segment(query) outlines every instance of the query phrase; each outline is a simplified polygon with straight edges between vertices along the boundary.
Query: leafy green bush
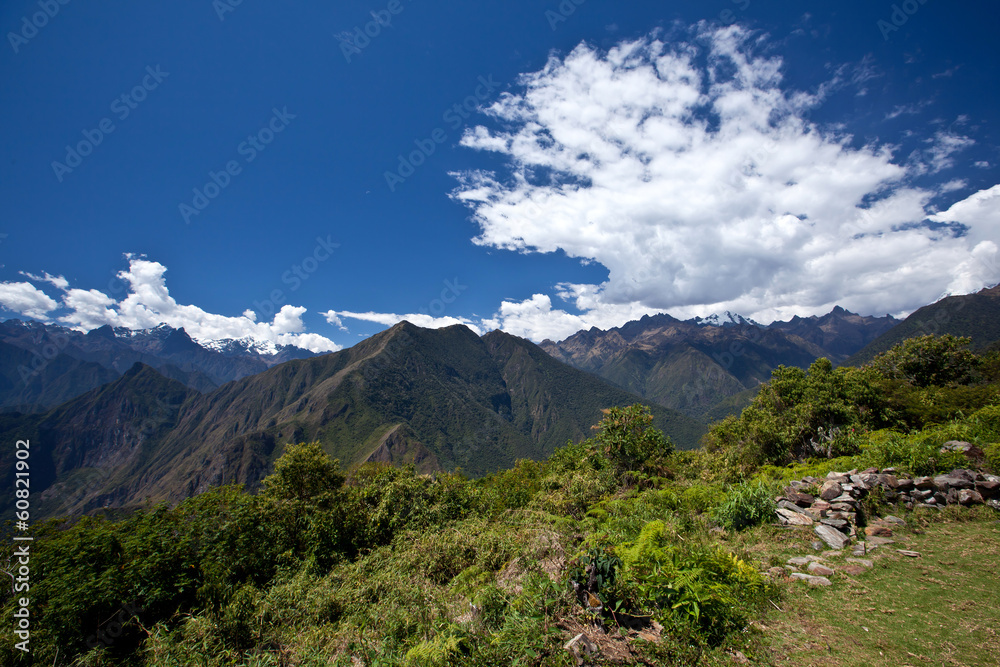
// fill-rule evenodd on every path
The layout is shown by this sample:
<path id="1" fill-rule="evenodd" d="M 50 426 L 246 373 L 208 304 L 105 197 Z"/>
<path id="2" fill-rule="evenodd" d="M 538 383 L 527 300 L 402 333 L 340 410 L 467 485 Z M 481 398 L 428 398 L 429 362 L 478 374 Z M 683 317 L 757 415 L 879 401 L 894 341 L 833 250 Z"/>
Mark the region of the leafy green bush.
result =
<path id="1" fill-rule="evenodd" d="M 739 531 L 774 519 L 775 499 L 776 488 L 762 480 L 743 483 L 730 490 L 725 502 L 715 511 L 714 518 L 719 524 L 728 529 Z"/>
<path id="2" fill-rule="evenodd" d="M 937 386 L 945 386 L 951 384 L 969 384 L 977 377 L 981 362 L 977 356 L 967 349 L 972 338 L 954 336 L 950 334 L 940 336 L 928 335 L 906 339 L 888 351 L 877 356 L 869 365 L 886 378 L 904 380 L 918 387 Z"/>
<path id="3" fill-rule="evenodd" d="M 641 614 L 651 615 L 665 625 L 673 626 L 677 621 L 692 623 L 710 644 L 718 644 L 727 636 L 746 627 L 749 608 L 763 602 L 775 592 L 754 567 L 730 553 L 718 548 L 674 546 L 668 529 L 660 522 L 650 522 L 635 542 L 615 549 L 622 561 L 621 573 L 614 595 Z"/>

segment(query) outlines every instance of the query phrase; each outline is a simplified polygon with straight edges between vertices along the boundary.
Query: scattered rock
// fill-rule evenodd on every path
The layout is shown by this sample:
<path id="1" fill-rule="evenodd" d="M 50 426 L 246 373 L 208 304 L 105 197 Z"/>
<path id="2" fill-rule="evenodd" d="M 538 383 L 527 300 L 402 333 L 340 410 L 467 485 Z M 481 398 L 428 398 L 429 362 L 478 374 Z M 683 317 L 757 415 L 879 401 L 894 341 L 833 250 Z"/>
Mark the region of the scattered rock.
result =
<path id="1" fill-rule="evenodd" d="M 800 526 L 809 526 L 813 525 L 813 520 L 807 515 L 798 513 L 782 507 L 778 507 L 775 511 L 781 524 L 785 525 Z"/>
<path id="2" fill-rule="evenodd" d="M 840 496 L 843 492 L 841 485 L 836 481 L 831 480 L 833 479 L 828 479 L 822 486 L 820 490 L 820 498 L 827 501 L 830 501 Z"/>
<path id="3" fill-rule="evenodd" d="M 866 568 L 873 568 L 873 561 L 867 559 L 853 558 L 846 558 L 845 560 L 846 562 L 862 566 Z"/>
<path id="4" fill-rule="evenodd" d="M 786 563 L 791 566 L 798 567 L 806 567 L 809 563 L 820 561 L 817 557 L 809 555 L 811 556 L 796 557 L 789 559 Z"/>
<path id="5" fill-rule="evenodd" d="M 807 582 L 811 586 L 828 586 L 833 585 L 831 581 L 825 577 L 796 572 L 789 575 L 793 578 Z"/>
<path id="6" fill-rule="evenodd" d="M 985 503 L 983 497 L 978 492 L 971 490 L 963 489 L 958 491 L 958 502 L 963 505 L 967 506 L 981 504 Z"/>
<path id="7" fill-rule="evenodd" d="M 895 540 L 883 537 L 873 536 L 868 538 L 867 542 L 869 546 L 874 545 L 876 546 L 881 545 L 886 545 L 895 543 Z"/>
<path id="8" fill-rule="evenodd" d="M 776 566 L 768 569 L 766 574 L 771 578 L 774 579 L 784 578 L 786 575 L 786 571 L 784 567 Z"/>
<path id="9" fill-rule="evenodd" d="M 850 542 L 850 538 L 834 528 L 826 525 L 821 524 L 814 527 L 815 533 L 831 548 L 837 550 L 844 548 Z"/>
<path id="10" fill-rule="evenodd" d="M 916 558 L 920 557 L 922 555 L 918 552 L 909 550 L 897 549 L 896 551 L 902 555 L 907 557 Z"/>
<path id="11" fill-rule="evenodd" d="M 818 562 L 810 562 L 807 568 L 808 572 L 814 575 L 826 577 L 830 576 L 834 574 L 834 570 Z"/>
<path id="12" fill-rule="evenodd" d="M 882 521 L 888 523 L 903 526 L 905 526 L 905 521 L 898 517 L 891 515 L 887 515 L 889 516 L 883 517 Z"/>
<path id="13" fill-rule="evenodd" d="M 876 524 L 865 527 L 865 534 L 869 536 L 892 537 L 893 534 L 891 528 L 885 525 L 879 524 Z"/>
<path id="14" fill-rule="evenodd" d="M 821 550 L 824 546 L 823 542 L 814 540 L 811 543 L 812 548 L 817 551 Z M 1000 500 L 996 502 L 1000 503 Z"/>
<path id="15" fill-rule="evenodd" d="M 850 564 L 839 567 L 839 572 L 852 576 L 858 576 L 865 573 L 868 570 L 862 566 L 858 565 Z"/>
<path id="16" fill-rule="evenodd" d="M 976 482 L 976 491 L 978 491 L 985 500 L 1000 495 L 1000 482 L 985 480 Z"/>

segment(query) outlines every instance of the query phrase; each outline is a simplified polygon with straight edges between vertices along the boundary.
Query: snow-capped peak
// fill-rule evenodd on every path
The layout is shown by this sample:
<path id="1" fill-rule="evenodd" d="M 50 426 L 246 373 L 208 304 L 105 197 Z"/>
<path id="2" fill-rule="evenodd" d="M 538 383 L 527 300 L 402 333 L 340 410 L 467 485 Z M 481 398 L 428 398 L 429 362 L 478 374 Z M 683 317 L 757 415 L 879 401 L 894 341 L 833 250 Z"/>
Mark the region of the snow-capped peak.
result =
<path id="1" fill-rule="evenodd" d="M 722 327 L 742 325 L 746 325 L 761 326 L 756 322 L 744 317 L 739 314 L 726 311 L 722 314 L 716 313 L 703 317 L 695 318 L 694 323 L 700 326 L 717 326 Z"/>
<path id="2" fill-rule="evenodd" d="M 280 350 L 280 346 L 274 342 L 261 340 L 247 336 L 237 339 L 201 340 L 196 341 L 207 349 L 230 355 L 237 354 L 254 353 L 263 356 L 276 355 Z"/>

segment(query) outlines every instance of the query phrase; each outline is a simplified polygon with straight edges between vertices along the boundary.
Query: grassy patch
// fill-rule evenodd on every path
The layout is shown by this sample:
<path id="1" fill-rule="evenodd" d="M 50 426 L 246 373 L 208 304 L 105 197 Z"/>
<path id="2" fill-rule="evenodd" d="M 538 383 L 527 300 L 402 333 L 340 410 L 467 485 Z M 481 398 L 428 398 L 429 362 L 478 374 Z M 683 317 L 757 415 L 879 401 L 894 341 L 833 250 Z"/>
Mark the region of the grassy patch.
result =
<path id="1" fill-rule="evenodd" d="M 956 520 L 957 512 L 922 528 L 918 519 L 909 519 L 912 529 L 901 531 L 901 544 L 885 546 L 871 555 L 875 568 L 853 577 L 838 573 L 831 578 L 836 584 L 828 588 L 809 588 L 801 584 L 789 584 L 782 614 L 774 611 L 765 619 L 771 644 L 767 651 L 769 664 L 804 666 L 996 665 L 1000 663 L 1000 610 L 996 593 L 1000 588 L 1000 523 L 993 516 L 970 521 Z M 896 553 L 896 546 L 920 552 L 921 558 L 909 558 Z"/>

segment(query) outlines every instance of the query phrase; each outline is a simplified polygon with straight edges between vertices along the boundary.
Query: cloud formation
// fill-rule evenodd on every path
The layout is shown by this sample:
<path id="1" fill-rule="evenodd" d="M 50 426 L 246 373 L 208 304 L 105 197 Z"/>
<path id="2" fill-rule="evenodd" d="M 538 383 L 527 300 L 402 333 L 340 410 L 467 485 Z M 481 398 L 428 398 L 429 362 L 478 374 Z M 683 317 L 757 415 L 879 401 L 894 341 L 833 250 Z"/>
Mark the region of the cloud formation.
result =
<path id="1" fill-rule="evenodd" d="M 730 310 L 762 322 L 829 311 L 835 304 L 865 313 L 906 313 L 945 294 L 971 290 L 1000 280 L 996 267 L 977 260 L 993 228 L 984 215 L 956 205 L 929 226 L 930 202 L 939 192 L 912 184 L 916 176 L 945 171 L 972 141 L 952 130 L 936 132 L 924 150 L 896 161 L 891 145 L 868 144 L 857 148 L 842 130 L 821 127 L 809 120 L 810 110 L 823 102 L 823 85 L 816 94 L 783 89 L 781 59 L 754 54 L 761 38 L 737 26 L 713 29 L 702 26 L 691 43 L 666 43 L 653 36 L 601 51 L 582 44 L 563 58 L 552 57 L 542 70 L 522 77 L 523 92 L 505 94 L 486 111 L 494 125 L 467 129 L 461 145 L 500 156 L 504 172 L 472 171 L 453 174 L 460 181 L 452 198 L 467 205 L 480 229 L 476 244 L 528 253 L 564 252 L 583 261 L 596 261 L 608 269 L 608 280 L 598 285 L 558 285 L 555 290 L 572 308 L 555 309 L 549 296 L 539 293 L 521 302 L 504 302 L 488 324 L 535 339 L 566 336 L 581 328 L 665 310 L 680 318 Z"/>
<path id="2" fill-rule="evenodd" d="M 391 326 L 405 320 L 419 327 L 437 329 L 459 324 L 467 326 L 480 335 L 484 332 L 480 325 L 471 319 L 463 317 L 453 317 L 449 316 L 439 317 L 418 313 L 403 314 L 367 312 L 335 311 L 331 310 L 323 313 L 329 324 L 343 328 L 341 317 L 371 322 L 387 326 Z"/>
<path id="3" fill-rule="evenodd" d="M 197 341 L 249 338 L 278 345 L 293 345 L 316 352 L 336 351 L 343 347 L 320 335 L 304 332 L 303 317 L 306 307 L 285 305 L 275 315 L 272 322 L 256 322 L 251 311 L 238 318 L 210 313 L 197 306 L 179 304 L 170 295 L 164 278 L 167 267 L 157 262 L 129 255 L 129 269 L 119 272 L 117 277 L 128 284 L 128 293 L 120 302 L 100 291 L 71 288 L 64 277 L 25 275 L 32 280 L 49 283 L 63 292 L 61 304 L 30 283 L 0 283 L 0 307 L 42 321 L 54 321 L 71 328 L 86 331 L 105 325 L 135 329 L 149 329 L 165 323 L 175 328 L 182 328 Z"/>

